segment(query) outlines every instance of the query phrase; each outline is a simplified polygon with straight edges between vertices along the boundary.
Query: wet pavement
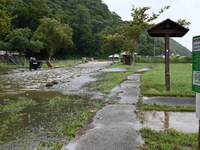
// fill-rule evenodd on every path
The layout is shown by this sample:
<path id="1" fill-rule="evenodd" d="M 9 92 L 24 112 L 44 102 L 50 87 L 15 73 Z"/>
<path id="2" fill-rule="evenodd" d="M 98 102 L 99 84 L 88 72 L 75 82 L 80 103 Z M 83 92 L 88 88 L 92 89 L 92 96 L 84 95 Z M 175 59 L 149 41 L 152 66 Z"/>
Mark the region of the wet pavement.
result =
<path id="1" fill-rule="evenodd" d="M 70 142 L 70 143 L 62 148 L 62 150 L 102 150 L 108 149 L 111 150 L 139 150 L 139 146 L 144 143 L 141 137 L 137 131 L 140 127 L 140 123 L 135 114 L 134 111 L 137 107 L 133 104 L 137 102 L 139 97 L 140 91 L 139 87 L 140 85 L 140 75 L 136 74 L 128 76 L 126 80 L 114 88 L 111 92 L 106 99 L 106 101 L 113 102 L 117 104 L 109 105 L 105 106 L 104 108 L 97 112 L 96 116 L 94 118 L 92 124 L 93 128 L 89 130 L 83 135 Z"/>
<path id="2" fill-rule="evenodd" d="M 82 85 L 98 80 L 94 77 L 104 72 L 126 71 L 120 68 L 107 70 L 105 67 L 110 65 L 110 62 L 102 62 L 100 63 L 90 63 L 68 68 L 60 68 L 45 70 L 39 70 L 31 72 L 27 70 L 19 70 L 15 72 L 11 72 L 2 76 L 1 81 L 5 83 L 5 91 L 0 92 L 0 98 L 10 94 L 16 94 L 25 93 L 25 91 L 61 91 L 62 94 L 67 95 L 80 95 L 80 96 L 92 99 L 104 99 L 108 104 L 96 113 L 91 124 L 92 128 L 86 130 L 84 134 L 77 137 L 69 143 L 63 146 L 62 150 L 103 150 L 107 149 L 112 150 L 139 150 L 139 146 L 143 144 L 144 142 L 137 131 L 145 125 L 159 130 L 169 129 L 167 128 L 175 127 L 174 123 L 178 120 L 177 126 L 187 128 L 189 127 L 184 125 L 188 121 L 180 116 L 186 116 L 183 113 L 177 114 L 162 112 L 145 112 L 144 119 L 147 124 L 141 124 L 140 119 L 135 115 L 136 104 L 140 98 L 140 74 L 134 74 L 130 75 L 121 83 L 111 90 L 110 94 L 105 98 L 104 94 L 96 92 L 88 92 L 86 88 Z M 156 98 L 151 99 L 143 98 L 143 101 L 147 103 L 154 103 L 155 101 L 158 103 L 182 104 L 181 98 L 175 102 L 170 100 L 172 98 L 166 98 L 163 102 L 160 97 L 156 100 Z M 189 104 L 187 99 L 184 100 L 184 105 L 194 105 L 194 99 L 192 99 Z M 46 84 L 55 81 L 57 83 L 48 88 Z M 197 124 L 190 121 L 190 127 L 195 128 Z M 194 113 L 188 113 L 188 118 L 194 118 Z M 149 69 L 144 69 L 137 72 L 140 73 Z M 181 128 L 174 128 L 178 130 L 184 130 Z M 191 132 L 196 132 L 196 130 L 191 130 Z M 5 80 L 6 77 L 9 80 Z"/>
<path id="3" fill-rule="evenodd" d="M 141 122 L 134 112 L 136 108 L 135 104 L 139 101 L 140 91 L 140 74 L 133 74 L 129 76 L 125 80 L 114 88 L 112 90 L 105 100 L 106 102 L 115 103 L 106 106 L 97 113 L 93 120 L 92 124 L 93 128 L 89 130 L 87 130 L 85 134 L 76 138 L 67 145 L 63 146 L 62 150 L 103 150 L 107 149 L 112 150 L 140 150 L 139 146 L 143 144 L 144 142 L 140 136 L 137 131 L 144 127 L 149 127 L 153 129 L 160 130 L 165 130 L 171 128 L 186 132 L 197 132 L 198 126 L 198 121 L 195 117 L 195 113 L 166 112 L 158 112 L 156 111 L 152 112 L 146 111 L 143 116 L 144 123 Z M 182 104 L 181 99 L 177 100 L 176 102 L 170 101 L 170 97 L 166 99 L 168 100 L 163 103 L 176 104 Z M 188 97 L 183 100 L 184 105 L 194 105 L 193 98 L 188 104 Z M 153 99 L 149 101 L 153 103 L 155 102 Z M 144 102 L 148 102 L 147 97 L 144 101 Z M 158 98 L 156 102 L 159 102 Z M 145 70 L 141 70 L 142 72 Z"/>

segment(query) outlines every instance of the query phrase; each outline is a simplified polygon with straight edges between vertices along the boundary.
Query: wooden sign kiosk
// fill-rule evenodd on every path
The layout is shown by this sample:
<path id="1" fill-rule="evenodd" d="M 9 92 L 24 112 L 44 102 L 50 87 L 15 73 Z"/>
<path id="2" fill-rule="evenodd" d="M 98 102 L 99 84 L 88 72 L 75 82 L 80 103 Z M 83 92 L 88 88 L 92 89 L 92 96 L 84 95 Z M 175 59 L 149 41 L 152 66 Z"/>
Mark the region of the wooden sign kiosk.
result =
<path id="1" fill-rule="evenodd" d="M 169 45 L 169 41 L 170 37 L 181 37 L 185 35 L 185 34 L 190 30 L 186 28 L 173 21 L 169 19 L 167 19 L 162 22 L 147 30 L 148 34 L 153 37 L 165 37 L 165 78 L 166 90 L 169 91 L 170 91 L 170 75 L 169 60 L 170 50 Z"/>

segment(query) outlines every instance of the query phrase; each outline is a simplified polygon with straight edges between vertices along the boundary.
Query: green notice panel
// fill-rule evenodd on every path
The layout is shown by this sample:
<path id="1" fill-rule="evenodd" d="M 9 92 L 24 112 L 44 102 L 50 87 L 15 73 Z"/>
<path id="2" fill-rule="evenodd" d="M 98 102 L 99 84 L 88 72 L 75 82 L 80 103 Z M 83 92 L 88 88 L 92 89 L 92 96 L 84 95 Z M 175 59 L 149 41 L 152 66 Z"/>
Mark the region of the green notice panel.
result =
<path id="1" fill-rule="evenodd" d="M 200 93 L 200 36 L 196 36 L 194 37 L 193 38 L 193 44 L 192 59 L 192 72 L 193 76 L 192 85 L 192 90 L 198 93 Z"/>

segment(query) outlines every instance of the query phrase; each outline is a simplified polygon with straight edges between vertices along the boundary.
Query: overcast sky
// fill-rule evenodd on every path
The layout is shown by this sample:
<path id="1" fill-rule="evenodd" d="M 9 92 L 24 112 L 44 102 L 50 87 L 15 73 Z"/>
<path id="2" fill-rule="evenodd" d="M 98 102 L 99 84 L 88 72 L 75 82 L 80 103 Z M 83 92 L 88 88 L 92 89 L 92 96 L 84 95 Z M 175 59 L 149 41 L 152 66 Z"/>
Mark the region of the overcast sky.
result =
<path id="1" fill-rule="evenodd" d="M 177 41 L 190 50 L 192 50 L 192 38 L 195 36 L 200 35 L 200 5 L 199 0 L 103 0 L 104 3 L 107 4 L 110 10 L 115 12 L 120 16 L 121 16 L 122 20 L 128 20 L 128 21 L 132 20 L 131 13 L 131 9 L 133 5 L 136 7 L 150 6 L 152 8 L 148 12 L 149 14 L 153 13 L 151 12 L 158 13 L 161 8 L 170 5 L 171 7 L 167 10 L 156 20 L 155 19 L 155 23 L 159 23 L 164 20 L 168 18 L 176 22 L 179 19 L 185 19 L 191 23 L 189 27 L 190 31 L 184 36 L 181 38 L 173 38 Z"/>

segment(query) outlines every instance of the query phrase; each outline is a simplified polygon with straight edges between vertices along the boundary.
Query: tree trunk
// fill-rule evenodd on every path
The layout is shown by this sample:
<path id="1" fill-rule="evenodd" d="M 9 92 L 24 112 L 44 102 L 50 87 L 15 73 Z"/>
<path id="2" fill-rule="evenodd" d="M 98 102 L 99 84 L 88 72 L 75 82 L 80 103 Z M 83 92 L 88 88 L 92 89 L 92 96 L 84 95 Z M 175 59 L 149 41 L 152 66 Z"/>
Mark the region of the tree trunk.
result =
<path id="1" fill-rule="evenodd" d="M 54 49 L 56 44 L 57 43 L 53 42 L 50 49 L 49 54 L 49 59 L 48 60 L 50 61 L 54 53 Z"/>
<path id="2" fill-rule="evenodd" d="M 128 65 L 135 65 L 135 59 L 133 55 L 126 55 L 125 58 L 125 64 Z"/>

